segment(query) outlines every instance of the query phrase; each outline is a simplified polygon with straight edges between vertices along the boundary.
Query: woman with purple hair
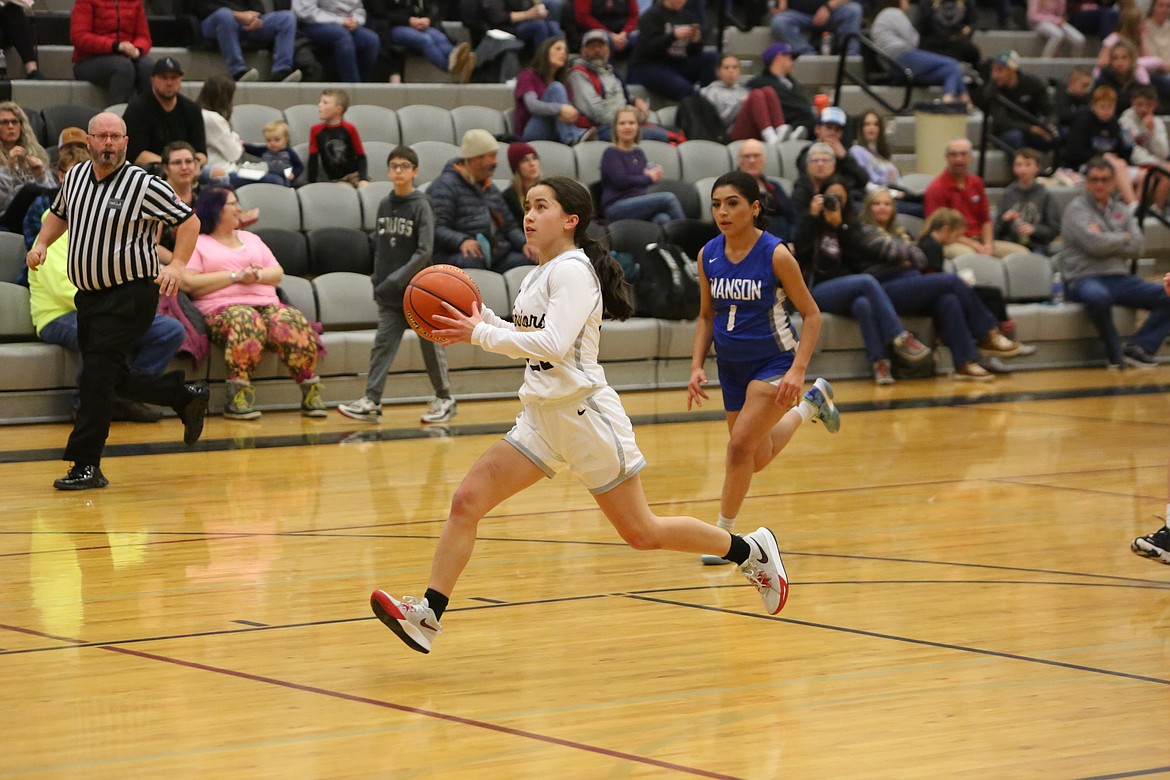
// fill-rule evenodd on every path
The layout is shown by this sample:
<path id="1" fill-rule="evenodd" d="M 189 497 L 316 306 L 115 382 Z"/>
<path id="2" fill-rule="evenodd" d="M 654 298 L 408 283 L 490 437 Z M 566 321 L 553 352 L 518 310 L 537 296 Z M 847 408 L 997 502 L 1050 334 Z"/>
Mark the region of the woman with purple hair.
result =
<path id="1" fill-rule="evenodd" d="M 241 208 L 233 188 L 214 185 L 203 190 L 193 207 L 202 227 L 183 277 L 183 287 L 205 318 L 211 341 L 223 345 L 228 372 L 228 391 L 224 417 L 247 420 L 259 418 L 261 412 L 254 408 L 254 389 L 250 379 L 266 348 L 276 352 L 302 390 L 301 412 L 308 417 L 325 417 L 327 412 L 321 397 L 322 386 L 316 373 L 318 346 L 315 331 L 302 312 L 281 302 L 275 289 L 283 277 L 283 270 L 269 248 L 256 235 L 240 229 Z"/>

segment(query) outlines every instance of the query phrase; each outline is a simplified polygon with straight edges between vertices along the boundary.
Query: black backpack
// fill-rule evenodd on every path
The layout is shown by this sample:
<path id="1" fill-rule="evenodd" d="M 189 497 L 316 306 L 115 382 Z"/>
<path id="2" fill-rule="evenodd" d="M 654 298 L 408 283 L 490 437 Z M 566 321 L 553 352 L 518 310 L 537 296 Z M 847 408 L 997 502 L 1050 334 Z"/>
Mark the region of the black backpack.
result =
<path id="1" fill-rule="evenodd" d="M 687 140 L 706 140 L 726 144 L 730 141 L 727 129 L 715 106 L 701 94 L 695 93 L 679 102 L 676 112 L 675 124 L 685 135 Z"/>
<path id="2" fill-rule="evenodd" d="M 648 244 L 638 261 L 640 270 L 635 287 L 638 316 L 674 320 L 690 320 L 698 316 L 700 305 L 700 291 L 696 263 L 677 245 L 665 243 Z"/>

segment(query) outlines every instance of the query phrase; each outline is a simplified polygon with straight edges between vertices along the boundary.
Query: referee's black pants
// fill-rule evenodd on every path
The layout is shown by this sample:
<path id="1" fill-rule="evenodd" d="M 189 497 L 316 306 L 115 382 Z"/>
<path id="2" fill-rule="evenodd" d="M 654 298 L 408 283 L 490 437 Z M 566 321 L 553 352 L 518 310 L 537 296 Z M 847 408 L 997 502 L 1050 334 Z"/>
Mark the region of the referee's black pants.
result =
<path id="1" fill-rule="evenodd" d="M 64 459 L 80 465 L 99 465 L 109 429 L 116 397 L 170 407 L 178 411 L 188 400 L 183 371 L 174 371 L 159 375 L 143 374 L 130 368 L 130 357 L 155 317 L 159 296 L 158 288 L 151 279 L 140 279 L 97 291 L 78 291 L 75 297 L 79 344 L 82 361 L 79 383 L 80 404 L 76 421 L 65 450 Z"/>

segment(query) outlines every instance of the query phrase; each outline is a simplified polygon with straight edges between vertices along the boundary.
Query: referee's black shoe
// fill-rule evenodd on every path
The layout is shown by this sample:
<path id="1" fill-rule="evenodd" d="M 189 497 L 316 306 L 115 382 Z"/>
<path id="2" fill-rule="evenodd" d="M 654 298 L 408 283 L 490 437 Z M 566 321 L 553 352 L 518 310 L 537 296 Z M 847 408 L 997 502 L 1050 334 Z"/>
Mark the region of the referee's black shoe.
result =
<path id="1" fill-rule="evenodd" d="M 97 465 L 86 465 L 74 464 L 65 477 L 55 480 L 53 484 L 57 490 L 84 490 L 108 487 L 108 482 Z"/>
<path id="2" fill-rule="evenodd" d="M 184 387 L 188 398 L 183 405 L 175 410 L 184 424 L 184 433 L 183 440 L 185 445 L 192 446 L 198 441 L 202 433 L 209 399 L 209 387 L 204 381 L 199 383 L 187 383 Z"/>

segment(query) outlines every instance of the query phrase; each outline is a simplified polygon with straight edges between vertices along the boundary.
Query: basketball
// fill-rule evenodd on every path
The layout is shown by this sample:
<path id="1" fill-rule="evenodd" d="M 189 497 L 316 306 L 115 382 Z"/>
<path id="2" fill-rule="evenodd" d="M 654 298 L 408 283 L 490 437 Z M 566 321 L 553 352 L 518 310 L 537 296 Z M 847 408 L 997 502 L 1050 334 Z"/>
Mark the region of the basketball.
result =
<path id="1" fill-rule="evenodd" d="M 407 322 L 420 337 L 443 345 L 448 339 L 434 335 L 434 330 L 442 330 L 446 326 L 432 318 L 436 315 L 449 315 L 442 303 L 448 303 L 466 315 L 471 315 L 473 302 L 482 309 L 482 299 L 478 286 L 463 270 L 453 265 L 441 264 L 425 268 L 414 276 L 407 286 L 403 303 Z"/>

